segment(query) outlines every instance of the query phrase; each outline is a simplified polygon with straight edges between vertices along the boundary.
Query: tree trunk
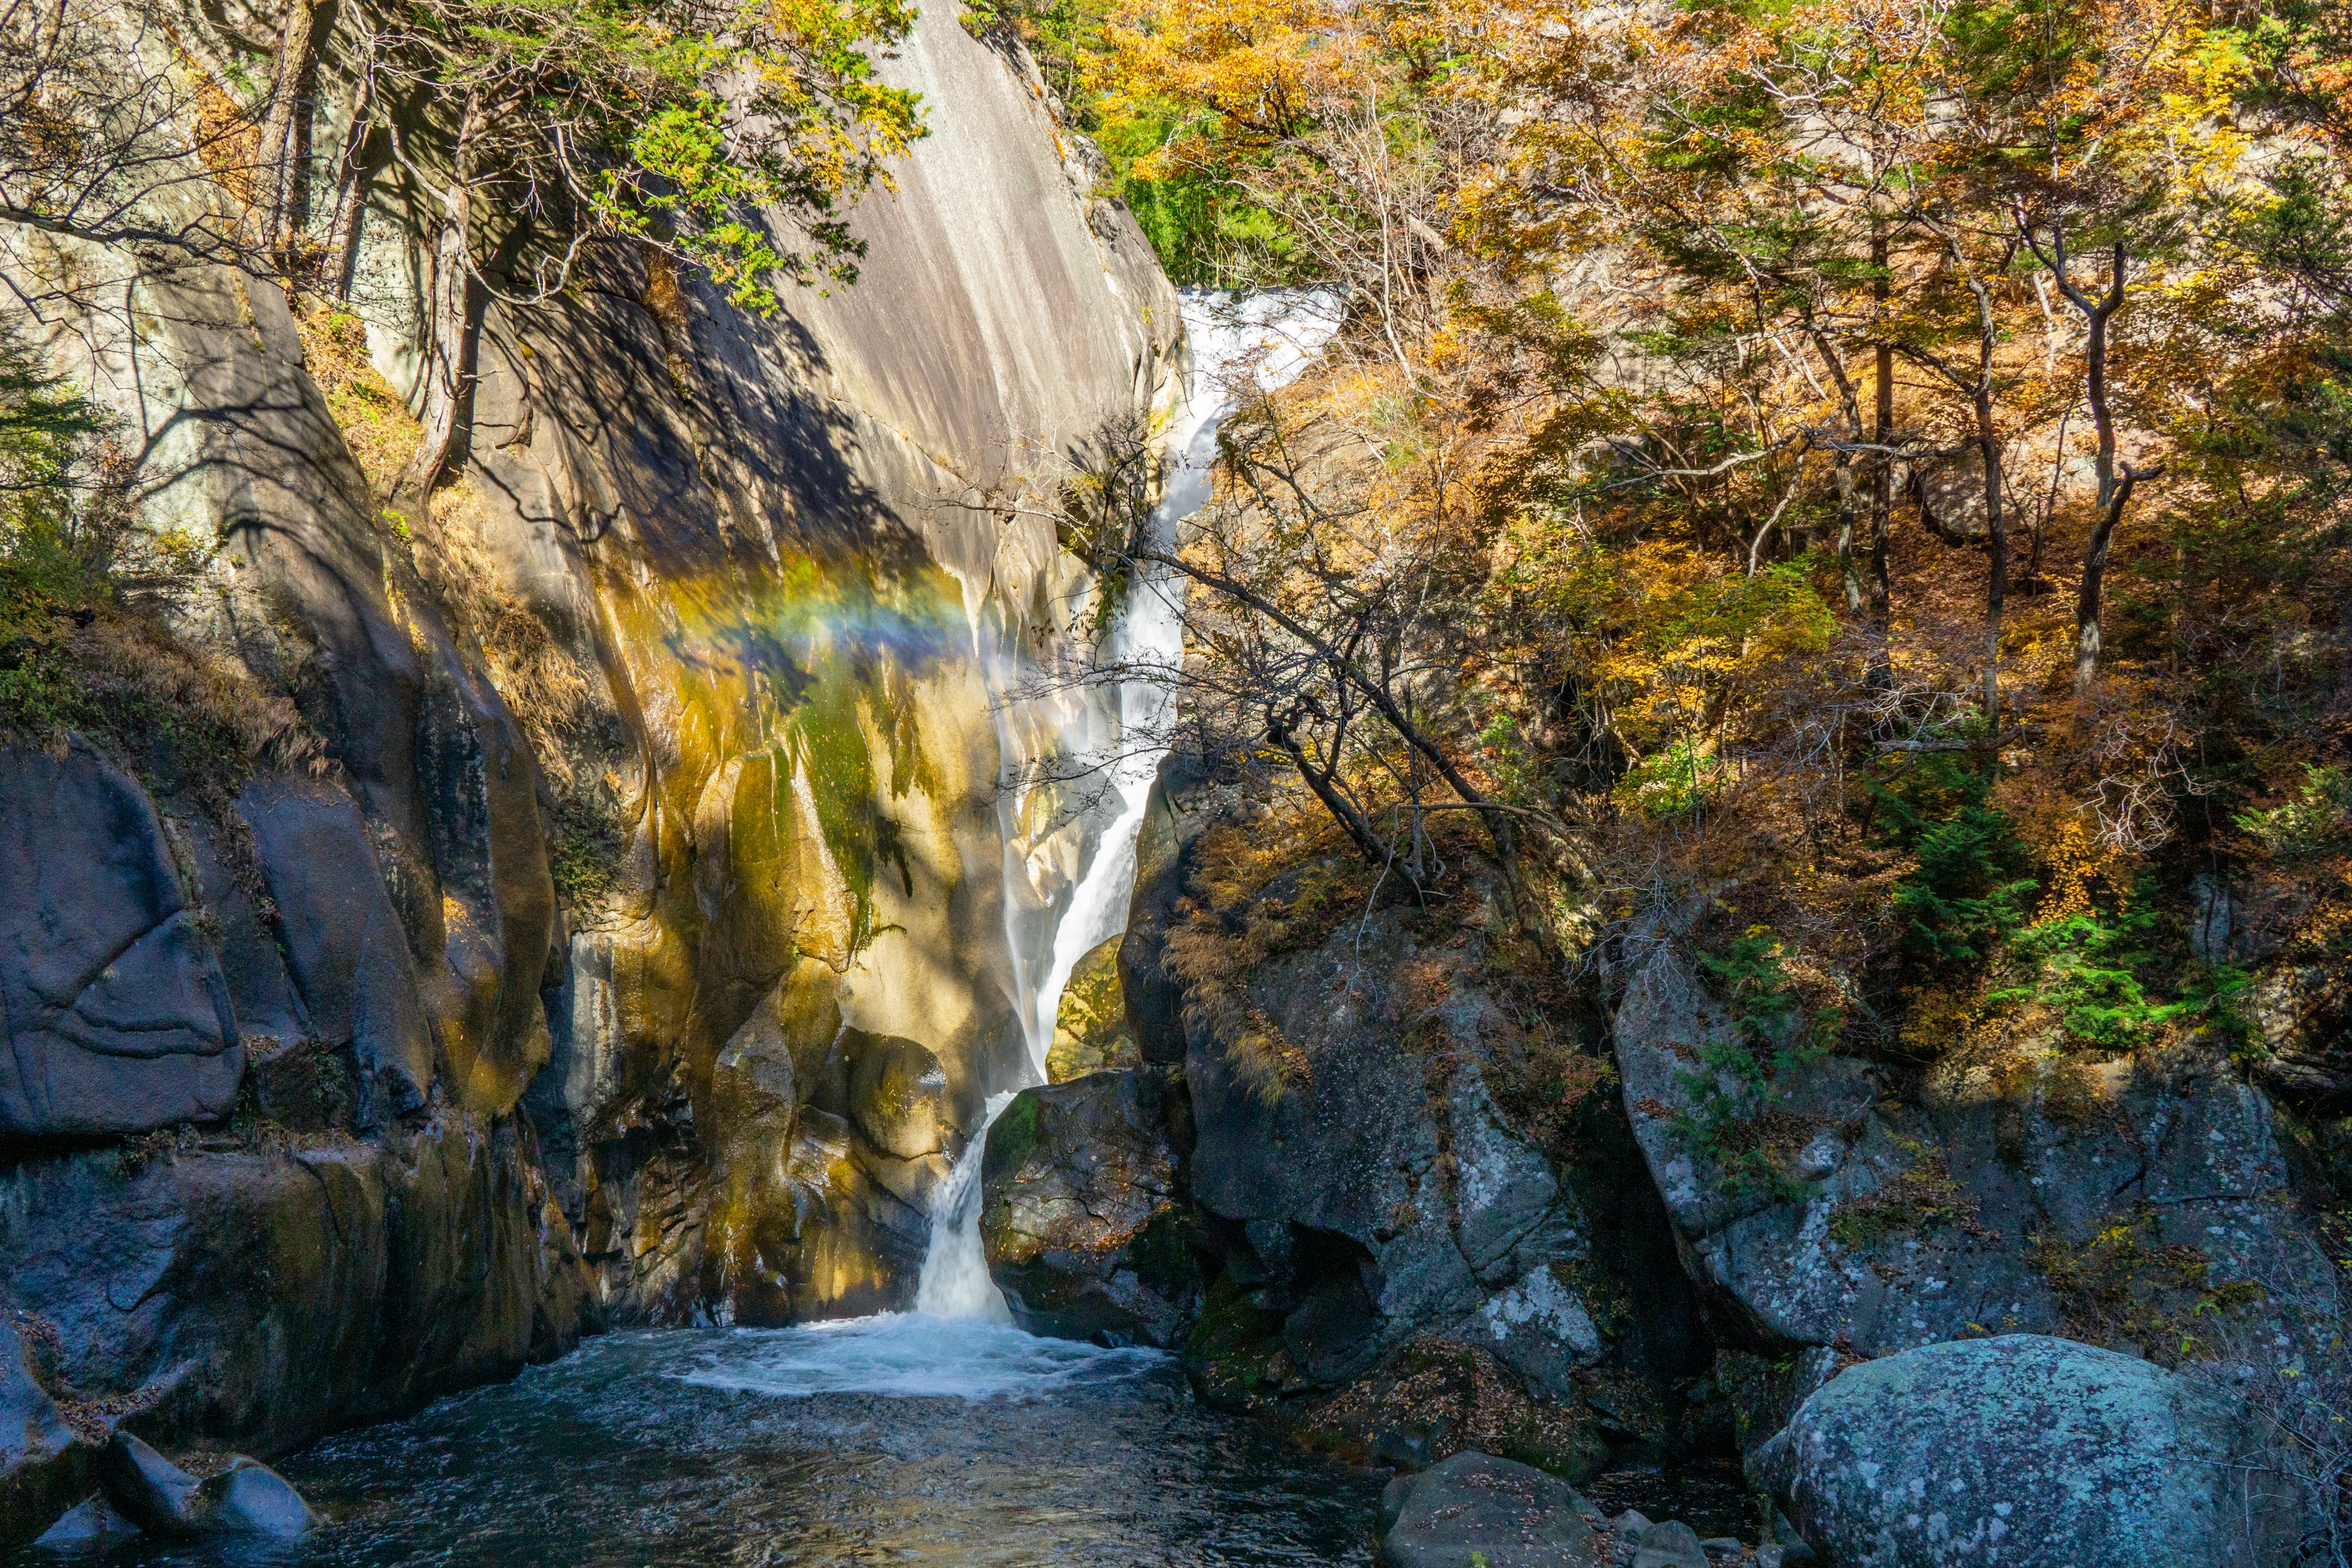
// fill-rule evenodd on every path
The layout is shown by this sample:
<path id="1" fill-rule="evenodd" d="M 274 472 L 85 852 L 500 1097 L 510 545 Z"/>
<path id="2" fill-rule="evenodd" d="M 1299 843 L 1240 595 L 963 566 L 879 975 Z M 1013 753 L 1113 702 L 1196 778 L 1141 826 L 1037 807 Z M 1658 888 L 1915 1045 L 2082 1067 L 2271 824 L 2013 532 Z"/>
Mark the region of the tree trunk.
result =
<path id="1" fill-rule="evenodd" d="M 1998 737 L 2000 720 L 2000 659 L 2008 574 L 2008 541 L 2005 519 L 2001 508 L 2001 458 L 1988 377 L 1979 383 L 1976 397 L 1977 429 L 1976 439 L 1980 452 L 1986 494 L 1988 527 L 1989 576 L 1986 606 L 1986 662 L 1983 679 L 1983 704 L 1992 739 Z"/>
<path id="2" fill-rule="evenodd" d="M 295 123 L 301 86 L 310 64 L 316 12 L 311 0 L 289 0 L 273 75 L 272 89 L 259 142 L 264 186 L 257 194 L 264 210 L 265 245 L 283 263 L 290 238 L 289 229 L 298 198 L 301 173 L 298 166 Z"/>
<path id="3" fill-rule="evenodd" d="M 455 443 L 462 399 L 473 378 L 471 318 L 473 275 L 470 253 L 470 185 L 473 171 L 472 143 L 481 125 L 478 96 L 467 95 L 453 157 L 453 172 L 444 197 L 445 216 L 435 247 L 421 417 L 423 436 L 415 456 L 393 488 L 389 504 L 415 531 L 432 536 L 429 497 L 443 474 Z"/>
<path id="4" fill-rule="evenodd" d="M 1339 823 L 1370 865 L 1402 876 L 1417 894 L 1426 891 L 1413 868 L 1401 858 L 1394 846 L 1385 840 L 1359 807 L 1331 784 L 1337 767 L 1335 737 L 1333 763 L 1329 768 L 1317 769 L 1287 721 L 1277 716 L 1268 715 L 1267 737 L 1290 758 L 1303 781 L 1335 820 Z"/>
<path id="5" fill-rule="evenodd" d="M 2095 680 L 2102 645 L 2100 619 L 2103 577 L 2113 535 L 2140 474 L 2126 465 L 2118 473 L 2116 433 L 2107 384 L 2109 321 L 2125 299 L 2127 253 L 2120 242 L 2112 250 L 2110 286 L 2098 302 L 2091 304 L 2063 272 L 2063 248 L 2057 253 L 2062 264 L 2059 282 L 2086 317 L 2089 331 L 2085 349 L 2087 397 L 2097 439 L 2096 470 L 2099 510 L 2085 552 L 2077 610 L 2074 689 L 2078 696 L 2086 693 Z"/>
<path id="6" fill-rule="evenodd" d="M 325 267 L 324 286 L 338 303 L 348 303 L 368 191 L 379 161 L 375 155 L 379 139 L 373 118 L 374 107 L 374 59 L 373 37 L 363 39 L 363 54 L 349 125 L 337 163 L 335 203 L 330 224 L 330 249 Z"/>
<path id="7" fill-rule="evenodd" d="M 2008 534 L 2002 503 L 2001 449 L 1994 417 L 1993 374 L 1998 330 L 1990 285 L 1970 271 L 1968 284 L 1979 302 L 1980 331 L 1978 374 L 1972 389 L 1975 412 L 1975 442 L 1980 453 L 1988 527 L 1989 574 L 1986 606 L 1986 646 L 1983 681 L 1983 705 L 1988 726 L 1987 744 L 1997 744 L 2000 720 L 2000 658 L 2008 577 Z"/>
<path id="8" fill-rule="evenodd" d="M 1874 683 L 1884 689 L 1892 687 L 1891 651 L 1886 645 L 1891 630 L 1891 586 L 1889 579 L 1888 545 L 1893 495 L 1895 426 L 1894 399 L 1894 348 L 1882 338 L 1875 347 L 1873 442 L 1879 449 L 1872 476 L 1869 605 L 1869 624 L 1879 643 L 1873 671 Z M 1877 274 L 1873 289 L 1878 313 L 1883 319 L 1891 293 L 1890 254 L 1883 227 L 1874 236 L 1872 259 Z"/>

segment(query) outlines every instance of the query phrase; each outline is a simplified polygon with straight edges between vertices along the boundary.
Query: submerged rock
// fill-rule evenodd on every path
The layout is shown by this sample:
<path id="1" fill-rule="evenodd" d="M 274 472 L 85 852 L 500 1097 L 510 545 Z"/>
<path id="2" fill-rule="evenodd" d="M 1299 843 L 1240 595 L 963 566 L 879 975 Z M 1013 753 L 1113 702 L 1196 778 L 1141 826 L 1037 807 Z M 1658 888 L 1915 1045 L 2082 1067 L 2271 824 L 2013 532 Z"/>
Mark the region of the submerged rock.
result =
<path id="1" fill-rule="evenodd" d="M 1750 1474 L 1785 1498 L 1808 1538 L 1844 1568 L 1937 1568 L 1958 1561 L 2079 1568 L 2186 1568 L 2251 1562 L 2246 1530 L 2231 1505 L 2236 1435 L 2229 1413 L 2200 1400 L 2180 1378 L 2148 1363 L 2062 1339 L 2019 1335 L 1924 1347 L 1851 1367 L 1805 1400 L 1787 1427 L 1751 1456 Z"/>
<path id="2" fill-rule="evenodd" d="M 1599 1568 L 1599 1542 L 1583 1518 L 1586 1501 L 1568 1483 L 1527 1466 L 1481 1453 L 1465 1452 L 1417 1475 L 1402 1476 L 1391 1483 L 1381 1500 L 1382 1537 L 1379 1560 L 1387 1568 Z"/>
<path id="3" fill-rule="evenodd" d="M 1199 1309 L 1200 1284 L 1181 1203 L 1181 1164 L 1190 1136 L 1182 1077 L 1168 1068 L 1097 1073 L 1064 1084 L 1026 1090 L 1011 1103 L 992 1128 L 982 1167 L 982 1236 L 992 1272 L 1017 1321 L 1030 1331 L 1061 1337 L 1169 1347 Z"/>

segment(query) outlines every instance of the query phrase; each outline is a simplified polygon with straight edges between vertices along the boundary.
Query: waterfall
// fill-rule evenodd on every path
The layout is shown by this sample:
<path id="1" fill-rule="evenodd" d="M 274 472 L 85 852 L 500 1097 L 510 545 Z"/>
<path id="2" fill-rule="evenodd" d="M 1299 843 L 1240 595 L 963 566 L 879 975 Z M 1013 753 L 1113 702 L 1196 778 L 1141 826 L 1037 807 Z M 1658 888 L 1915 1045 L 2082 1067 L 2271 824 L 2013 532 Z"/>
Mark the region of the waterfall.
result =
<path id="1" fill-rule="evenodd" d="M 1005 846 L 1005 919 L 1031 1084 L 1044 1083 L 1063 992 L 1077 962 L 1124 929 L 1137 869 L 1136 847 L 1149 795 L 1172 734 L 1185 584 L 1167 568 L 1138 570 L 1096 653 L 1098 666 L 1131 672 L 1118 683 L 1113 713 L 1088 687 L 1059 714 L 1059 753 L 1104 782 L 1087 811 L 1100 826 L 1063 903 L 1042 954 L 1027 954 L 1018 914 L 1033 904 L 1038 868 L 1016 847 L 1018 824 L 1028 801 L 1008 787 L 999 805 Z M 1339 324 L 1341 301 L 1328 290 L 1279 289 L 1236 299 L 1216 291 L 1181 290 L 1189 359 L 1185 404 L 1163 439 L 1171 461 L 1150 527 L 1162 548 L 1177 543 L 1181 523 L 1211 498 L 1218 426 L 1252 384 L 1271 391 L 1297 376 Z M 1010 1318 L 989 1276 L 980 1235 L 980 1172 L 988 1128 L 1022 1085 L 989 1095 L 982 1125 L 933 1201 L 930 1245 L 919 1279 L 917 1311 L 946 1317 Z M 985 660 L 995 695 L 1000 742 L 1008 759 L 1019 754 L 1005 693 L 1024 672 L 1008 659 Z"/>

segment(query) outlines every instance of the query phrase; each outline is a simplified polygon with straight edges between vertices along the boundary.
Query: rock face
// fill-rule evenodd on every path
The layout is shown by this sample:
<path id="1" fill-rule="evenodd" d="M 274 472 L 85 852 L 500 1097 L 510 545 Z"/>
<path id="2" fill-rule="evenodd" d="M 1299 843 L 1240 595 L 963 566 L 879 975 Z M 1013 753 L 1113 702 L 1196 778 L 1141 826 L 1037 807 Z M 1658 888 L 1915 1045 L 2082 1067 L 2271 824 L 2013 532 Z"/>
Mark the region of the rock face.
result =
<path id="1" fill-rule="evenodd" d="M 2229 1412 L 2200 1401 L 2179 1378 L 2145 1362 L 2063 1340 L 2019 1335 L 1918 1348 L 1849 1368 L 1804 1402 L 1789 1426 L 1752 1456 L 1751 1473 L 1788 1499 L 1793 1518 L 1834 1563 L 1857 1568 L 1937 1568 L 1958 1562 L 2115 1568 L 2232 1564 L 2257 1560 L 2232 1500 L 2236 1436 Z"/>
<path id="2" fill-rule="evenodd" d="M 283 1447 L 560 1350 L 595 1319 L 776 1321 L 896 1304 L 912 1289 L 931 1192 L 994 1088 L 1025 1068 L 1014 964 L 1038 959 L 1102 815 L 1045 786 L 1000 814 L 997 781 L 1057 743 L 1073 713 L 989 685 L 1014 648 L 1054 652 L 1093 585 L 1039 517 L 1006 525 L 996 506 L 1055 454 L 1172 395 L 1181 314 L 1139 231 L 1049 117 L 1033 72 L 930 7 L 883 73 L 924 95 L 929 135 L 850 221 L 867 248 L 856 287 L 793 291 L 767 320 L 625 244 L 583 253 L 576 288 L 531 307 L 488 302 L 457 468 L 414 531 L 388 526 L 364 463 L 383 458 L 334 388 L 381 376 L 391 437 L 419 374 L 429 245 L 415 227 L 422 193 L 395 167 L 368 188 L 349 322 L 226 266 L 186 265 L 122 295 L 129 258 L 47 233 L 12 253 L 59 299 L 49 365 L 121 418 L 147 519 L 218 548 L 178 627 L 194 656 L 288 714 L 298 764 L 181 752 L 172 731 L 0 746 L 0 1309 L 54 1334 L 40 1376 L 61 1402 L 111 1412 L 157 1442 Z M 260 6 L 173 6 L 160 28 L 99 6 L 90 42 L 121 66 L 266 80 L 287 18 Z M 301 145 L 338 146 L 356 89 L 341 22 L 325 22 Z M 166 200 L 209 203 L 200 173 Z"/>
<path id="3" fill-rule="evenodd" d="M 1165 1068 L 1100 1073 L 1020 1094 L 991 1128 L 982 1170 L 982 1232 L 992 1272 L 1018 1323 L 1034 1332 L 1108 1342 L 1171 1346 L 1189 1329 L 1199 1307 L 1201 1286 L 1182 1173 L 1191 1142 L 1188 1105 L 1181 1075 Z"/>
<path id="4" fill-rule="evenodd" d="M 2257 1089 L 2205 1062 L 2151 1054 L 2084 1070 L 2067 1064 L 2029 1064 L 2021 1097 L 1985 1068 L 1958 1063 L 1902 1095 L 1877 1065 L 1832 1055 L 1780 1076 L 1748 1120 L 1775 1179 L 1729 1173 L 1688 1131 L 1702 1085 L 1693 1064 L 1732 1026 L 1684 960 L 1664 950 L 1630 984 L 1612 1028 L 1625 1111 L 1697 1281 L 1708 1294 L 1726 1340 L 1771 1355 L 1833 1342 L 1867 1356 L 1993 1330 L 2136 1332 L 2124 1324 L 2068 1323 L 2069 1304 L 2053 1286 L 2053 1266 L 2147 1274 L 2128 1288 L 2193 1310 L 2200 1291 L 2277 1272 L 2304 1236 L 2267 1101 Z M 2163 1248 L 2193 1248 L 2200 1268 L 2168 1278 L 2150 1263 Z"/>
<path id="5" fill-rule="evenodd" d="M 1580 1478 L 1601 1467 L 1612 1441 L 1664 1448 L 1678 1418 L 1675 1388 L 1706 1369 L 1710 1349 L 1637 1152 L 1600 1095 L 1570 1085 L 1597 1083 L 1600 1063 L 1528 1024 L 1529 1008 L 1512 1004 L 1494 913 L 1373 909 L 1359 888 L 1338 931 L 1254 947 L 1233 932 L 1314 900 L 1321 862 L 1289 868 L 1238 900 L 1203 882 L 1203 858 L 1250 806 L 1171 769 L 1145 817 L 1136 894 L 1119 958 L 1127 1017 L 1145 1062 L 1181 1061 L 1195 1134 L 1187 1173 L 1206 1287 L 1199 1322 L 1184 1337 L 1184 1366 L 1211 1403 L 1274 1415 L 1317 1445 L 1360 1460 L 1393 1450 L 1428 1459 L 1471 1447 L 1501 1452 Z"/>
<path id="6" fill-rule="evenodd" d="M 139 786 L 87 742 L 77 739 L 60 758 L 29 746 L 0 744 L 0 1146 L 30 1138 L 134 1132 L 224 1115 L 235 1099 L 244 1067 L 235 1016 L 215 952 L 197 930 L 158 816 Z"/>
<path id="7" fill-rule="evenodd" d="M 17 1330 L 0 1317 L 0 1542 L 30 1539 L 87 1486 L 95 1455 L 67 1426 L 50 1394 L 35 1375 Z"/>
<path id="8" fill-rule="evenodd" d="M 576 1340 L 590 1286 L 566 1224 L 533 1191 L 524 1132 L 510 1121 L 486 1130 L 452 1110 L 413 1128 L 401 1126 L 381 1142 L 351 1139 L 296 1152 L 189 1152 L 135 1163 L 110 1149 L 18 1164 L 0 1175 L 0 1253 L 11 1298 L 47 1340 L 50 1390 L 129 1407 L 131 1424 L 163 1444 L 217 1437 L 279 1452 L 317 1433 L 409 1408 L 434 1396 L 555 1354 Z"/>
<path id="9" fill-rule="evenodd" d="M 1383 1531 L 1379 1561 L 1388 1568 L 1599 1568 L 1601 1558 L 1595 1535 L 1582 1516 L 1589 1507 L 1570 1486 L 1539 1470 L 1483 1454 L 1465 1451 L 1420 1474 L 1403 1476 L 1391 1482 L 1381 1501 Z"/>
<path id="10" fill-rule="evenodd" d="M 1398 1037 L 1391 986 L 1403 965 L 1426 961 L 1387 913 L 1366 940 L 1376 959 L 1357 967 L 1353 929 L 1325 947 L 1282 957 L 1248 979 L 1250 994 L 1306 1060 L 1276 1086 L 1204 1030 L 1191 1031 L 1186 1069 L 1199 1133 L 1192 1182 L 1198 1201 L 1236 1231 L 1237 1281 L 1252 1286 L 1261 1308 L 1283 1313 L 1282 1342 L 1299 1375 L 1335 1386 L 1423 1331 L 1451 1324 L 1507 1350 L 1531 1318 L 1510 1306 L 1488 1314 L 1489 1302 L 1512 1292 L 1552 1301 L 1540 1279 L 1554 1263 L 1575 1264 L 1590 1255 L 1582 1217 L 1542 1155 L 1504 1124 L 1475 1057 L 1465 1055 L 1434 1075 Z M 1474 1039 L 1498 1023 L 1489 1000 L 1465 988 L 1451 997 L 1442 1016 L 1447 1032 Z M 1570 1319 L 1590 1314 L 1572 1301 L 1558 1309 Z M 1600 1347 L 1586 1323 L 1586 1354 Z"/>

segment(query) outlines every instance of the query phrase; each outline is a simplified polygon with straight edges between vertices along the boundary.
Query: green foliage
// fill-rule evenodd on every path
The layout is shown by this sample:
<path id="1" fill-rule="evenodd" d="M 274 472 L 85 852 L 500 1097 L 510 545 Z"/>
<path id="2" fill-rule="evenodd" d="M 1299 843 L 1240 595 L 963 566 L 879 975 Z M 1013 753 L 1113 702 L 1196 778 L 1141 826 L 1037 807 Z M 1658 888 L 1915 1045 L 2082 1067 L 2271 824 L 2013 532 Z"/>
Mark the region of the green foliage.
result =
<path id="1" fill-rule="evenodd" d="M 2153 886 L 2145 881 L 2115 910 L 2080 910 L 2040 921 L 2018 933 L 2011 943 L 2014 955 L 2031 966 L 2031 976 L 2021 984 L 1987 994 L 1993 1004 L 2036 1004 L 2052 1010 L 2072 1043 L 2097 1051 L 2124 1052 L 2152 1043 L 2168 1029 L 2202 1028 L 2242 1047 L 2252 1036 L 2244 1008 L 2252 977 L 2233 965 L 2192 964 L 2183 968 L 2157 950 L 2153 940 L 2160 927 Z"/>
<path id="2" fill-rule="evenodd" d="M 1720 783 L 1717 763 L 1703 745 L 1687 739 L 1678 739 L 1663 750 L 1641 760 L 1626 770 L 1615 790 L 1620 799 L 1637 805 L 1651 820 L 1659 821 L 1687 815 L 1705 806 Z"/>
<path id="3" fill-rule="evenodd" d="M 1781 942 L 1768 928 L 1755 927 L 1737 937 L 1724 952 L 1700 955 L 1698 962 L 1734 1016 L 1729 1032 L 1700 1048 L 1700 1069 L 1679 1074 L 1679 1083 L 1693 1103 L 1675 1118 L 1676 1132 L 1719 1166 L 1725 1189 L 1736 1194 L 1760 1190 L 1780 1198 L 1801 1194 L 1758 1137 L 1769 1091 L 1780 1078 L 1827 1055 L 1832 1016 L 1809 1017 L 1784 965 Z"/>
<path id="4" fill-rule="evenodd" d="M 1930 754 L 1890 778 L 1870 780 L 1866 787 L 1883 844 L 1908 851 L 1918 863 L 1895 887 L 1892 905 L 1904 928 L 1906 950 L 1915 961 L 1933 963 L 1981 963 L 2026 920 L 2028 900 L 2039 884 L 2025 873 L 2029 856 L 2011 817 L 1988 801 L 1989 780 L 1942 755 Z"/>
<path id="5" fill-rule="evenodd" d="M 569 806 L 557 810 L 548 845 L 551 874 L 558 892 L 568 908 L 577 912 L 595 910 L 615 887 L 626 842 L 625 830 L 613 813 L 584 806 Z"/>
<path id="6" fill-rule="evenodd" d="M 887 164 L 923 133 L 919 95 L 878 81 L 870 51 L 905 38 L 915 13 L 903 0 L 775 0 L 758 7 L 713 14 L 673 0 L 585 0 L 552 9 L 503 0 L 404 0 L 375 40 L 381 77 L 425 85 L 435 102 L 470 126 L 455 158 L 458 176 L 477 192 L 504 198 L 492 226 L 520 222 L 541 250 L 564 253 L 588 234 L 623 235 L 665 249 L 706 272 L 740 307 L 772 310 L 777 282 L 854 281 L 863 246 L 845 225 L 841 205 L 887 176 Z M 790 217 L 799 234 L 787 244 L 771 214 Z M 400 102 L 379 94 L 378 113 L 398 116 Z"/>
<path id="7" fill-rule="evenodd" d="M 2274 857 L 2289 860 L 2316 858 L 2352 842 L 2352 771 L 2338 765 L 2305 765 L 2303 786 L 2294 797 L 2276 807 L 2235 815 L 2231 822 Z"/>

